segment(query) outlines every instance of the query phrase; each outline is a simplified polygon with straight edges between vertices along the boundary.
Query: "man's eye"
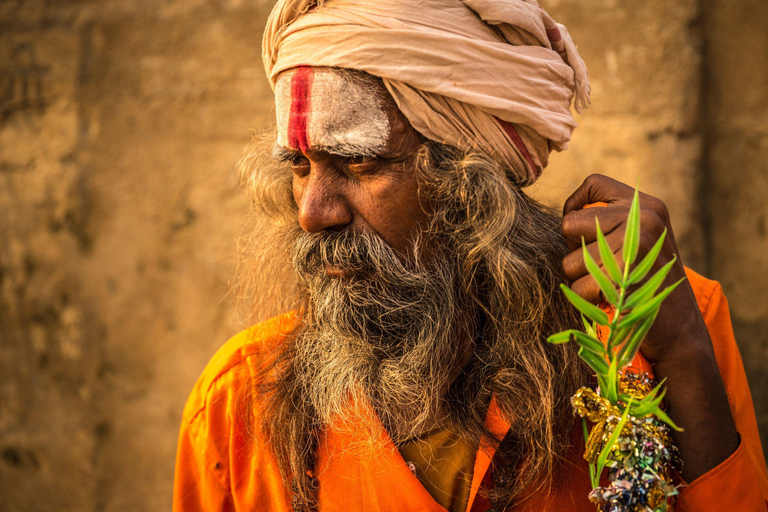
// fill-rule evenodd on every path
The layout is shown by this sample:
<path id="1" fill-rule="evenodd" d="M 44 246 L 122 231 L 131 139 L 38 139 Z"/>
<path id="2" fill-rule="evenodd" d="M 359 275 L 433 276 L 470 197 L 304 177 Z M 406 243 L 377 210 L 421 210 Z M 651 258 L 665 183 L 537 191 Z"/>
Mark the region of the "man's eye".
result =
<path id="1" fill-rule="evenodd" d="M 298 154 L 294 154 L 286 158 L 286 161 L 288 161 L 292 167 L 297 167 L 309 165 L 309 161 L 304 155 Z"/>
<path id="2" fill-rule="evenodd" d="M 371 156 L 354 156 L 346 158 L 347 165 L 352 166 L 365 166 L 368 164 L 372 164 L 376 162 L 378 158 Z"/>

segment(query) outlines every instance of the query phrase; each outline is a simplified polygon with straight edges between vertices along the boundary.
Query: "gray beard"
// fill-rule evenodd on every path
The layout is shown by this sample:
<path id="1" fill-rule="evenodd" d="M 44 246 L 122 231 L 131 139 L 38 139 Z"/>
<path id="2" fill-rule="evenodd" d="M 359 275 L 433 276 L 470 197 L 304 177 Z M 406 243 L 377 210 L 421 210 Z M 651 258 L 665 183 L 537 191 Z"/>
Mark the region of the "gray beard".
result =
<path id="1" fill-rule="evenodd" d="M 387 243 L 375 234 L 356 234 L 346 231 L 301 235 L 295 243 L 293 263 L 300 281 L 310 295 L 310 308 L 306 328 L 297 340 L 294 363 L 300 386 L 323 424 L 361 426 L 352 404 L 366 403 L 372 405 L 395 443 L 408 439 L 439 417 L 441 397 L 459 366 L 463 353 L 458 344 L 464 340 L 458 329 L 456 289 L 457 271 L 445 254 L 434 254 L 427 268 L 419 263 L 403 264 Z M 342 277 L 327 276 L 326 265 L 342 269 L 355 269 L 351 275 Z M 367 425 L 375 431 L 376 423 Z"/>

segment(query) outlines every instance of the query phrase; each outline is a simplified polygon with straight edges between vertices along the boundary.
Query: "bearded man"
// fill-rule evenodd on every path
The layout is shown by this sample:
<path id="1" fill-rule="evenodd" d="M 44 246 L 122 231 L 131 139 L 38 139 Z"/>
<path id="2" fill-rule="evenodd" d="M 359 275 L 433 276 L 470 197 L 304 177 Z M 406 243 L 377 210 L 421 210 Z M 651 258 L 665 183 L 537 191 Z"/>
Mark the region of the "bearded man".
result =
<path id="1" fill-rule="evenodd" d="M 569 197 L 562 216 L 531 199 L 520 188 L 533 183 L 547 165 L 549 151 L 565 149 L 575 124 L 569 109 L 573 98 L 579 111 L 590 104 L 587 71 L 568 33 L 531 0 L 280 0 L 270 17 L 264 39 L 264 62 L 276 94 L 277 140 L 272 149 L 255 140 L 239 164 L 246 184 L 264 220 L 244 263 L 254 277 L 245 283 L 263 303 L 277 304 L 284 313 L 240 333 L 223 346 L 204 371 L 186 406 L 179 443 L 174 498 L 174 510 L 379 510 L 384 511 L 593 510 L 580 426 L 576 426 L 568 397 L 591 379 L 574 346 L 546 344 L 547 335 L 580 325 L 578 317 L 557 287 L 562 281 L 594 304 L 602 300 L 598 286 L 586 271 L 580 241 L 597 257 L 595 221 L 599 220 L 614 251 L 621 248 L 632 189 L 606 177 L 592 176 Z M 667 380 L 667 413 L 686 431 L 674 435 L 683 460 L 677 511 L 766 510 L 768 482 L 751 399 L 720 285 L 682 267 L 666 209 L 661 200 L 642 194 L 641 257 L 665 228 L 669 231 L 657 267 L 677 258 L 668 281 L 689 277 L 664 304 L 633 366 Z"/>

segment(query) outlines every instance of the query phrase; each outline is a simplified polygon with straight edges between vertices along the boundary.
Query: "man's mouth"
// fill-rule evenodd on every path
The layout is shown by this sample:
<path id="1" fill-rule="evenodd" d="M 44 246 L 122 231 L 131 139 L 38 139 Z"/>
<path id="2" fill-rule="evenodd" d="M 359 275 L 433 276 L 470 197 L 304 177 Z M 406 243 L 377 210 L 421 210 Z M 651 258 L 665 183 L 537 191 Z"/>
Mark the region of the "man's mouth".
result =
<path id="1" fill-rule="evenodd" d="M 360 271 L 350 267 L 342 267 L 336 266 L 326 263 L 325 268 L 326 275 L 330 277 L 340 277 L 338 278 L 346 277 L 350 277 Z"/>

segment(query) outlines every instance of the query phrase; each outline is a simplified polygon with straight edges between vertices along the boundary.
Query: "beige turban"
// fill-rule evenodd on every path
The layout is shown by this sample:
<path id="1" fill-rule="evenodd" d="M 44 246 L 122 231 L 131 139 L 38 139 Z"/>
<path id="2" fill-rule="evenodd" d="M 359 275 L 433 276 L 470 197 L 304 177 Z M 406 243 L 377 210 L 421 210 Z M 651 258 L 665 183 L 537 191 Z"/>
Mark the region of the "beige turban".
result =
<path id="1" fill-rule="evenodd" d="M 590 89 L 586 67 L 565 27 L 554 22 L 535 0 L 279 0 L 269 18 L 263 39 L 263 61 L 273 89 L 280 72 L 300 66 L 323 66 L 360 70 L 381 78 L 400 109 L 416 130 L 429 139 L 487 153 L 509 167 L 521 186 L 533 183 L 546 165 L 550 150 L 565 150 L 576 124 L 569 107 L 575 94 L 575 108 L 580 113 L 589 106 Z"/>

